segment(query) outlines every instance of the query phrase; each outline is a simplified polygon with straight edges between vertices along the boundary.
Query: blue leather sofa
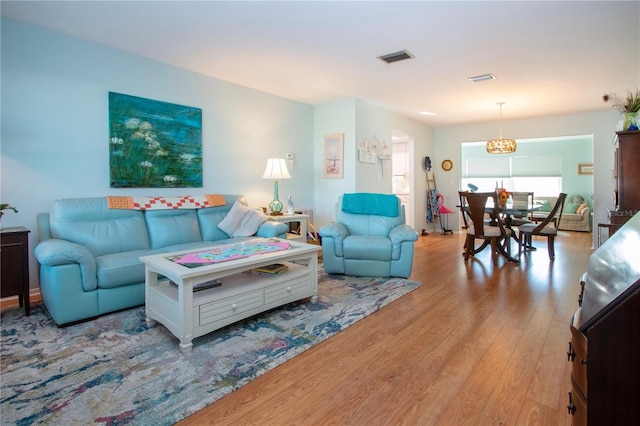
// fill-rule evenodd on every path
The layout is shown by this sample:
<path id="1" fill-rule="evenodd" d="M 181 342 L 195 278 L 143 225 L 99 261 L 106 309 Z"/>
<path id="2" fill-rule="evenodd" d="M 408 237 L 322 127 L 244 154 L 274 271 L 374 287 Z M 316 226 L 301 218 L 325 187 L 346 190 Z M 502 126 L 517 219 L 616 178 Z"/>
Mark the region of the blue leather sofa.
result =
<path id="1" fill-rule="evenodd" d="M 88 319 L 107 313 L 144 304 L 145 300 L 145 268 L 138 258 L 145 255 L 206 247 L 218 243 L 234 242 L 218 226 L 237 200 L 246 206 L 247 200 L 241 195 L 224 195 L 226 206 L 195 209 L 146 210 L 109 209 L 106 197 L 93 198 L 62 199 L 54 202 L 51 213 L 39 213 L 37 219 L 39 243 L 33 251 L 40 265 L 40 287 L 44 304 L 57 324 L 62 325 Z M 288 228 L 285 224 L 268 220 L 260 225 L 255 235 L 266 238 L 275 237 L 285 238 Z"/>
<path id="2" fill-rule="evenodd" d="M 321 227 L 319 231 L 322 243 L 324 270 L 329 273 L 356 276 L 387 277 L 409 277 L 412 269 L 414 250 L 414 243 L 418 238 L 418 233 L 412 228 L 405 224 L 405 212 L 399 198 L 394 195 L 359 193 L 357 194 L 345 194 L 337 200 L 335 214 L 335 222 Z M 355 203 L 342 204 L 345 199 L 355 199 Z"/>

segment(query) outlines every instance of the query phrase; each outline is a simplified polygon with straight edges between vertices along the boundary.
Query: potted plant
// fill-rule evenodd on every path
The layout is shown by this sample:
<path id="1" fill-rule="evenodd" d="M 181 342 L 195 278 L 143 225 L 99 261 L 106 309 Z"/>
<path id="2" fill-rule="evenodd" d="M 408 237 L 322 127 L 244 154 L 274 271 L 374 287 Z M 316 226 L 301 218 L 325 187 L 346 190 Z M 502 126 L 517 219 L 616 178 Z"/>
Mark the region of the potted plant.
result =
<path id="1" fill-rule="evenodd" d="M 640 109 L 640 90 L 636 89 L 635 93 L 631 91 L 627 91 L 625 97 L 622 97 L 614 93 L 603 95 L 603 102 L 612 102 L 612 106 L 619 110 L 623 114 L 624 118 L 623 130 L 627 131 L 638 130 L 637 114 Z"/>
<path id="2" fill-rule="evenodd" d="M 4 210 L 12 210 L 16 213 L 18 213 L 18 210 L 14 207 L 7 203 L 0 203 L 0 227 L 2 226 L 1 221 L 4 214 Z"/>

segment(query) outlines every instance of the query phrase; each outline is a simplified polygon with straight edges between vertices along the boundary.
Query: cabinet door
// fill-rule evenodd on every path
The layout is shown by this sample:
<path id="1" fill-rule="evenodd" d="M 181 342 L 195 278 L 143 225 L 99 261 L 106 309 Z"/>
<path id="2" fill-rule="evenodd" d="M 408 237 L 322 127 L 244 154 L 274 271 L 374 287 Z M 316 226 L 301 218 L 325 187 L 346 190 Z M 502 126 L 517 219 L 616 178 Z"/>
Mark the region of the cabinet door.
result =
<path id="1" fill-rule="evenodd" d="M 619 133 L 618 164 L 617 176 L 618 188 L 617 201 L 620 210 L 636 210 L 640 209 L 640 167 L 637 166 L 640 162 L 640 132 L 623 132 L 627 134 Z"/>
<path id="2" fill-rule="evenodd" d="M 25 234 L 19 233 L 13 233 L 11 234 L 3 234 L 1 238 L 1 258 L 0 260 L 2 284 L 0 287 L 1 291 L 1 297 L 5 297 L 24 294 L 25 276 L 26 269 L 23 257 L 25 250 Z"/>

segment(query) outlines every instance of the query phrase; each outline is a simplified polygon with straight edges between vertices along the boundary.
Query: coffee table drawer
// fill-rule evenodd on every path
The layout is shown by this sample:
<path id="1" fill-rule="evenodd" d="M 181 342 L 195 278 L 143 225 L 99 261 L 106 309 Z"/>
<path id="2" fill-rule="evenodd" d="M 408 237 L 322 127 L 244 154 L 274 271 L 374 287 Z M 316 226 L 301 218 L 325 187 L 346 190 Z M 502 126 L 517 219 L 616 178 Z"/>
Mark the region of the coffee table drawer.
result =
<path id="1" fill-rule="evenodd" d="M 205 304 L 200 306 L 199 319 L 199 325 L 204 325 L 225 319 L 244 312 L 261 307 L 263 304 L 263 292 L 261 288 L 257 290 L 245 293 L 218 301 Z"/>
<path id="2" fill-rule="evenodd" d="M 265 287 L 265 304 L 269 305 L 271 303 L 290 298 L 294 296 L 298 297 L 300 294 L 303 299 L 306 292 L 309 297 L 310 287 L 310 281 L 308 276 L 303 276 Z"/>

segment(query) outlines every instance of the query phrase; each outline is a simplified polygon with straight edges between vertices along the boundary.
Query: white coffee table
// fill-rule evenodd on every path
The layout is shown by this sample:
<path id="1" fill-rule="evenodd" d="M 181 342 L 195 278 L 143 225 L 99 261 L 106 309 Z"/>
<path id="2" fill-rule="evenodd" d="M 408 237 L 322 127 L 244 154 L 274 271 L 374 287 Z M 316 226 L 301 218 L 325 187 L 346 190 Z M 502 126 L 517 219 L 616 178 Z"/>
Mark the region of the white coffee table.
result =
<path id="1" fill-rule="evenodd" d="M 254 255 L 248 257 L 200 266 L 191 268 L 172 261 L 175 256 L 204 251 L 220 246 L 140 257 L 145 266 L 145 297 L 147 322 L 152 325 L 158 320 L 179 339 L 181 351 L 190 351 L 193 339 L 235 322 L 270 309 L 305 298 L 317 299 L 317 254 L 320 249 L 317 245 L 288 241 L 291 249 Z M 274 263 L 284 263 L 289 267 L 287 271 L 273 276 L 268 276 L 246 273 L 252 269 Z M 193 292 L 194 285 L 216 279 L 221 281 L 221 286 Z"/>

